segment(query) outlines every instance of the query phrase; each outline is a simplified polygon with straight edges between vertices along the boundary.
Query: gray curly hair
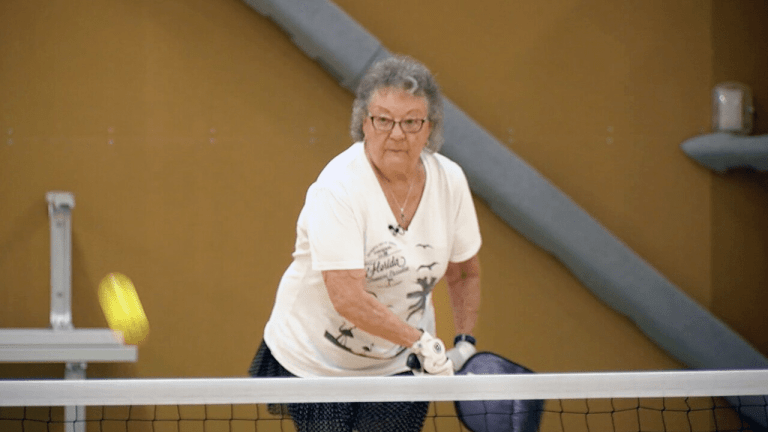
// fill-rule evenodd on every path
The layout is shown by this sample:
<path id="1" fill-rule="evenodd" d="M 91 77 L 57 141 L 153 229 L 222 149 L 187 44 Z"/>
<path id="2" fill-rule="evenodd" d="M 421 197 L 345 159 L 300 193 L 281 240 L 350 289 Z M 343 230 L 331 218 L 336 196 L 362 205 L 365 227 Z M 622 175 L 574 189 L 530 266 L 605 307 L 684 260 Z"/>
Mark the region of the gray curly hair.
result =
<path id="1" fill-rule="evenodd" d="M 442 93 L 433 75 L 423 64 L 408 56 L 397 55 L 375 63 L 366 73 L 357 89 L 356 97 L 353 103 L 350 130 L 353 141 L 362 141 L 364 137 L 362 126 L 368 114 L 368 109 L 372 96 L 379 90 L 385 88 L 392 88 L 404 90 L 416 96 L 425 97 L 427 101 L 428 111 L 428 119 L 433 126 L 425 149 L 433 153 L 439 151 L 444 141 L 443 134 L 443 106 Z"/>

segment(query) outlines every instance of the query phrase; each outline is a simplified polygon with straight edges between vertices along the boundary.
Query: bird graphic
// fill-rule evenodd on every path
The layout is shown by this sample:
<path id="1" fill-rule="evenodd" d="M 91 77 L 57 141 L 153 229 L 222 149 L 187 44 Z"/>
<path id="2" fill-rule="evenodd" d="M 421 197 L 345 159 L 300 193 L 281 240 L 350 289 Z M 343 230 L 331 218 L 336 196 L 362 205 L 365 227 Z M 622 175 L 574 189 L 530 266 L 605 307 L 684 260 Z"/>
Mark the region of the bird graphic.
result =
<path id="1" fill-rule="evenodd" d="M 434 267 L 437 263 L 438 264 L 437 262 L 434 262 L 428 265 L 420 265 L 417 269 L 417 271 L 421 270 L 422 268 L 426 268 L 431 271 L 433 266 Z"/>
<path id="2" fill-rule="evenodd" d="M 424 244 L 418 243 L 420 244 L 416 244 L 416 247 L 421 247 L 425 249 L 430 248 L 432 248 L 432 246 L 428 244 Z"/>

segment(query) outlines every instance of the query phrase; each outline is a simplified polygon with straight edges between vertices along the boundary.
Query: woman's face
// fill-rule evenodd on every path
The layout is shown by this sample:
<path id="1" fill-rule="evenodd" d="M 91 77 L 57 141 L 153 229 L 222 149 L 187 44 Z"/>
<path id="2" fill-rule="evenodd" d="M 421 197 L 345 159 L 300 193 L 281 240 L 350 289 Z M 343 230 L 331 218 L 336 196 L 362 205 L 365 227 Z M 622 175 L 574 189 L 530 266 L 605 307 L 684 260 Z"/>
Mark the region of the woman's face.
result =
<path id="1" fill-rule="evenodd" d="M 427 143 L 431 130 L 431 122 L 425 121 L 418 132 L 405 133 L 402 125 L 408 123 L 413 127 L 414 122 L 419 123 L 428 117 L 428 105 L 425 97 L 413 95 L 400 89 L 385 88 L 377 91 L 372 97 L 368 108 L 369 114 L 363 124 L 363 130 L 367 151 L 372 163 L 383 172 L 390 172 L 409 173 L 416 168 L 421 153 Z M 388 119 L 396 122 L 390 131 L 378 129 L 374 124 L 375 120 L 377 124 L 386 123 Z"/>

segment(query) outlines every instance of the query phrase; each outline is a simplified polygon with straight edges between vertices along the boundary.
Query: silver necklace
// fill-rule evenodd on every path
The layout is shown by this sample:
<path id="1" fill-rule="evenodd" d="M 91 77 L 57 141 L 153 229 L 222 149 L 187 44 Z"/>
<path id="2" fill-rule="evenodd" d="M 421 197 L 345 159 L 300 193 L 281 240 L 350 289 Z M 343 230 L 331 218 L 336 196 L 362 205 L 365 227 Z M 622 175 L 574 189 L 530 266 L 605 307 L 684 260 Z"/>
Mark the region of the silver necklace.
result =
<path id="1" fill-rule="evenodd" d="M 412 180 L 403 204 L 401 206 L 394 193 L 390 189 L 390 194 L 400 209 L 400 225 L 402 228 L 405 224 L 406 226 L 405 208 L 407 205 L 413 186 L 415 182 L 418 177 L 418 170 L 417 173 L 413 180 Z"/>
<path id="2" fill-rule="evenodd" d="M 410 185 L 406 196 L 402 206 L 397 199 L 395 195 L 391 190 L 387 190 L 387 192 L 393 199 L 400 210 L 400 222 L 399 224 L 401 228 L 406 224 L 406 220 L 405 209 L 407 205 L 409 199 L 414 185 L 419 175 L 418 169 L 416 174 L 412 180 Z M 389 185 L 392 182 L 374 165 L 375 168 L 379 175 L 386 180 Z"/>

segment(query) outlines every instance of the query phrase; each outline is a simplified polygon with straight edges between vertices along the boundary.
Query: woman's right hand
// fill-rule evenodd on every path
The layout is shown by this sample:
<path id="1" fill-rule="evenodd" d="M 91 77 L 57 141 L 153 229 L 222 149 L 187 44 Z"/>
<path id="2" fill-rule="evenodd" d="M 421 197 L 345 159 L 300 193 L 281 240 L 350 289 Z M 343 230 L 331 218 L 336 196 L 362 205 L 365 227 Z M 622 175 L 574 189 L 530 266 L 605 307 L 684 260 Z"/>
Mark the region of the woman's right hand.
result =
<path id="1" fill-rule="evenodd" d="M 410 349 L 416 354 L 420 361 L 423 371 L 431 375 L 444 375 L 449 376 L 454 374 L 454 369 L 453 362 L 447 357 L 444 343 L 439 339 L 432 336 L 427 332 L 423 332 L 420 338 Z"/>

